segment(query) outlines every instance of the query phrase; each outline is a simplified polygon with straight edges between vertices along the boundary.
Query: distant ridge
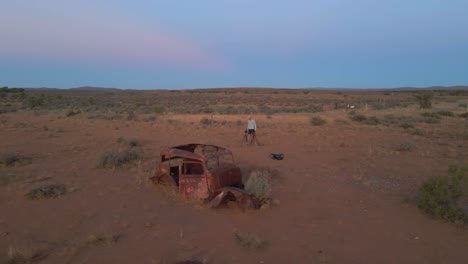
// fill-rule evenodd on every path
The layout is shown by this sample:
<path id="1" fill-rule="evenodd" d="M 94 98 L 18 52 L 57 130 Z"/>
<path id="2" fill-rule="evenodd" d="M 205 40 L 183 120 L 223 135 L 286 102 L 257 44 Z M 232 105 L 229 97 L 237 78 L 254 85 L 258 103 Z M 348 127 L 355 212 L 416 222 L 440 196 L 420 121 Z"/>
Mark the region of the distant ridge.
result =
<path id="1" fill-rule="evenodd" d="M 407 90 L 468 90 L 468 86 L 460 85 L 454 86 L 441 86 L 419 87 L 406 87 L 384 88 L 338 88 L 315 87 L 293 88 L 289 88 L 285 87 L 281 88 L 277 87 L 225 87 L 209 88 L 205 88 L 167 89 L 169 88 L 161 89 L 130 89 L 116 88 L 102 87 L 86 86 L 70 88 L 55 88 L 43 87 L 33 88 L 15 87 L 18 88 L 22 88 L 28 90 L 64 90 L 87 91 L 117 91 L 121 90 L 134 91 L 150 91 L 185 90 L 204 90 L 208 91 L 213 90 L 266 90 L 270 89 L 275 90 L 337 90 L 366 90 L 373 91 L 378 90 L 383 91 L 394 90 L 398 90 L 402 91 Z"/>

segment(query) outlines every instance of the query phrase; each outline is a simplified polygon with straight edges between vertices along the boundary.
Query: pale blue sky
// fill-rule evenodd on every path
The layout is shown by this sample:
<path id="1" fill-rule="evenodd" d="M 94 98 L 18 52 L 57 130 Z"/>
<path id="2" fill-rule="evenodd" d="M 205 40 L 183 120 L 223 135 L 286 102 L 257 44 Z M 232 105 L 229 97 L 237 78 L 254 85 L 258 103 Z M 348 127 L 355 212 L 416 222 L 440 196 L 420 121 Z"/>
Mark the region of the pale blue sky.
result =
<path id="1" fill-rule="evenodd" d="M 468 85 L 468 1 L 456 0 L 377 1 L 373 0 L 309 0 L 283 1 L 219 0 L 215 1 L 99 0 L 66 1 L 60 0 L 31 0 L 27 1 L 3 1 L 0 6 L 0 86 L 23 87 L 53 87 L 66 88 L 90 85 L 96 86 L 143 89 L 254 86 L 285 87 L 334 87 L 377 88 L 407 86 Z"/>

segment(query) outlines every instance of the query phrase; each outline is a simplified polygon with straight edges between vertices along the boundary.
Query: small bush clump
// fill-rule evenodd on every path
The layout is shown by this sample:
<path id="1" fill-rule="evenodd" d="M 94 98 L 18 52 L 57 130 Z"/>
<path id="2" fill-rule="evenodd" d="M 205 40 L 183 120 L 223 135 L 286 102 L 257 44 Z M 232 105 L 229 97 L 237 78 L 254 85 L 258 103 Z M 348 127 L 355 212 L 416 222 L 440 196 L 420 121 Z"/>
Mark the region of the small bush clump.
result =
<path id="1" fill-rule="evenodd" d="M 135 139 L 123 138 L 125 137 L 119 137 L 117 140 L 118 143 L 126 145 L 130 147 L 138 147 L 142 145 L 142 144 L 139 140 Z"/>
<path id="2" fill-rule="evenodd" d="M 418 207 L 427 213 L 434 216 L 439 217 L 451 222 L 468 224 L 468 166 L 460 167 L 450 166 L 448 176 L 439 176 L 431 178 L 422 185 L 419 189 L 417 199 Z"/>
<path id="3" fill-rule="evenodd" d="M 234 235 L 238 243 L 243 247 L 250 250 L 256 250 L 265 248 L 268 244 L 268 242 L 262 239 L 258 236 L 254 234 L 246 233 L 235 230 Z"/>
<path id="4" fill-rule="evenodd" d="M 412 142 L 406 141 L 402 143 L 396 147 L 396 150 L 399 151 L 404 152 L 408 152 L 414 150 L 415 146 Z"/>
<path id="5" fill-rule="evenodd" d="M 67 193 L 67 189 L 65 185 L 61 184 L 50 184 L 52 185 L 48 185 L 33 189 L 26 194 L 26 198 L 33 200 L 42 199 L 46 199 L 57 198 Z"/>
<path id="6" fill-rule="evenodd" d="M 97 163 L 97 166 L 103 168 L 120 168 L 128 164 L 141 158 L 140 153 L 133 149 L 129 149 L 121 152 L 115 151 L 113 148 L 112 150 L 105 152 L 99 159 Z"/>
<path id="7" fill-rule="evenodd" d="M 359 114 L 354 114 L 352 115 L 351 116 L 351 120 L 354 121 L 358 122 L 362 122 L 368 119 L 367 118 L 365 115 Z"/>
<path id="8" fill-rule="evenodd" d="M 262 203 L 268 202 L 271 198 L 272 187 L 271 184 L 271 173 L 267 170 L 252 170 L 245 184 L 245 190 L 249 193 L 254 196 Z"/>
<path id="9" fill-rule="evenodd" d="M 79 110 L 75 110 L 71 109 L 66 112 L 66 117 L 69 117 L 77 115 L 81 113 L 81 111 Z"/>
<path id="10" fill-rule="evenodd" d="M 322 125 L 326 124 L 326 120 L 322 118 L 318 117 L 313 117 L 310 119 L 310 123 L 314 126 L 322 126 Z"/>
<path id="11" fill-rule="evenodd" d="M 421 129 L 417 129 L 419 128 L 413 130 L 409 133 L 412 135 L 416 135 L 421 136 L 427 135 L 427 132 L 425 130 Z"/>
<path id="12" fill-rule="evenodd" d="M 88 238 L 86 242 L 86 245 L 93 246 L 101 246 L 110 247 L 116 244 L 122 237 L 123 239 L 123 234 L 115 234 L 111 235 L 105 234 L 99 234 L 97 235 L 93 234 L 88 237 Z"/>
<path id="13" fill-rule="evenodd" d="M 0 167 L 9 167 L 24 163 L 30 160 L 30 159 L 21 155 L 17 153 L 11 152 L 7 152 L 9 153 L 4 153 L 0 155 Z"/>
<path id="14" fill-rule="evenodd" d="M 405 129 L 409 129 L 414 127 L 412 124 L 408 123 L 404 123 L 399 126 Z"/>
<path id="15" fill-rule="evenodd" d="M 466 112 L 459 115 L 459 116 L 463 118 L 468 118 L 468 112 Z"/>
<path id="16" fill-rule="evenodd" d="M 416 98 L 419 104 L 420 108 L 426 109 L 428 108 L 432 108 L 433 93 L 421 93 L 417 95 L 416 94 Z"/>
<path id="17" fill-rule="evenodd" d="M 204 117 L 200 120 L 200 123 L 204 125 L 208 125 L 212 124 L 212 120 L 208 118 Z"/>
<path id="18" fill-rule="evenodd" d="M 445 116 L 452 117 L 456 115 L 452 112 L 447 110 L 441 110 L 436 113 L 440 116 Z"/>

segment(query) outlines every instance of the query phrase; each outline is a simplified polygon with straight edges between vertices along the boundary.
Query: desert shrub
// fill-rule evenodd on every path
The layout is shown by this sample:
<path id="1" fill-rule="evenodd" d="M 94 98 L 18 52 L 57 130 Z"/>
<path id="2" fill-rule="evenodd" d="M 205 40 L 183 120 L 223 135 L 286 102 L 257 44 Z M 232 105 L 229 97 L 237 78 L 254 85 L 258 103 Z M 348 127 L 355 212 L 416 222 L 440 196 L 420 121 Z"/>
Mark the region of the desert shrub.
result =
<path id="1" fill-rule="evenodd" d="M 468 224 L 468 210 L 467 206 L 468 198 L 468 166 L 461 167 L 451 166 L 447 176 L 438 176 L 431 178 L 424 183 L 419 189 L 417 197 L 417 203 L 419 208 L 431 215 L 442 218 L 451 222 Z"/>
<path id="2" fill-rule="evenodd" d="M 165 112 L 165 108 L 162 106 L 154 106 L 153 108 L 153 112 L 157 114 L 163 114 Z"/>
<path id="3" fill-rule="evenodd" d="M 81 113 L 81 112 L 82 111 L 78 110 L 71 109 L 66 112 L 66 117 L 69 117 L 77 115 Z"/>
<path id="4" fill-rule="evenodd" d="M 393 115 L 389 114 L 383 117 L 382 123 L 386 125 L 396 124 L 399 123 L 399 118 Z"/>
<path id="5" fill-rule="evenodd" d="M 208 118 L 204 117 L 200 120 L 200 123 L 204 125 L 208 125 L 212 124 L 212 120 Z"/>
<path id="6" fill-rule="evenodd" d="M 335 122 L 342 125 L 346 125 L 350 123 L 346 120 L 342 119 L 336 119 Z"/>
<path id="7" fill-rule="evenodd" d="M 431 124 L 437 124 L 441 122 L 441 118 L 440 117 L 434 118 L 436 117 L 423 117 L 425 118 L 421 118 L 419 121 L 424 123 Z"/>
<path id="8" fill-rule="evenodd" d="M 0 106 L 0 114 L 12 112 L 17 112 L 17 109 L 14 107 L 10 105 L 4 105 Z"/>
<path id="9" fill-rule="evenodd" d="M 424 136 L 422 135 L 427 135 L 427 132 L 425 130 L 421 129 L 415 129 L 411 131 L 410 134 L 415 135 Z"/>
<path id="10" fill-rule="evenodd" d="M 142 145 L 142 144 L 139 140 L 135 139 L 132 139 L 123 137 L 119 137 L 117 140 L 117 142 L 121 144 L 126 145 L 129 147 L 138 147 Z"/>
<path id="11" fill-rule="evenodd" d="M 65 185 L 61 184 L 52 184 L 50 185 L 43 186 L 41 187 L 35 188 L 28 192 L 26 195 L 27 198 L 33 200 L 42 199 L 46 199 L 57 198 L 67 193 L 67 189 Z"/>
<path id="12" fill-rule="evenodd" d="M 406 141 L 402 143 L 397 146 L 396 149 L 398 151 L 404 152 L 408 152 L 414 150 L 415 146 L 412 142 Z"/>
<path id="13" fill-rule="evenodd" d="M 28 264 L 33 263 L 40 262 L 46 258 L 48 254 L 44 251 L 33 248 L 15 248 L 10 246 L 8 249 L 7 258 L 6 264 Z"/>
<path id="14" fill-rule="evenodd" d="M 326 120 L 322 118 L 318 117 L 313 117 L 310 119 L 310 123 L 314 126 L 322 126 L 322 125 L 326 124 Z"/>
<path id="15" fill-rule="evenodd" d="M 420 108 L 426 109 L 427 108 L 432 108 L 433 93 L 425 92 L 423 93 L 418 94 L 415 96 L 419 104 Z"/>
<path id="16" fill-rule="evenodd" d="M 245 184 L 245 190 L 249 193 L 254 196 L 262 203 L 264 203 L 271 199 L 272 186 L 271 185 L 271 174 L 268 170 L 256 169 L 251 171 L 247 180 Z"/>
<path id="17" fill-rule="evenodd" d="M 458 107 L 464 108 L 468 108 L 468 104 L 466 103 L 460 103 L 459 102 Z"/>
<path id="18" fill-rule="evenodd" d="M 381 123 L 381 121 L 375 116 L 369 116 L 371 117 L 367 117 L 364 121 L 361 122 L 368 125 L 377 125 Z"/>
<path id="19" fill-rule="evenodd" d="M 459 116 L 463 118 L 468 118 L 468 112 L 466 112 L 459 115 Z"/>
<path id="20" fill-rule="evenodd" d="M 108 151 L 101 155 L 102 156 L 98 159 L 97 166 L 101 168 L 119 168 L 123 167 L 128 164 L 141 158 L 141 157 L 140 153 L 133 149 L 128 149 L 124 151 L 118 152 L 113 149 L 109 151 Z"/>
<path id="21" fill-rule="evenodd" d="M 445 116 L 452 117 L 454 116 L 454 113 L 450 111 L 446 110 L 441 110 L 437 112 L 437 115 L 441 116 Z"/>
<path id="22" fill-rule="evenodd" d="M 137 119 L 137 115 L 133 112 L 135 111 L 128 111 L 127 114 L 127 120 L 132 121 L 136 121 Z"/>
<path id="23" fill-rule="evenodd" d="M 441 119 L 441 117 L 438 113 L 434 112 L 425 112 L 420 114 L 422 115 L 420 116 L 431 118 Z"/>
<path id="24" fill-rule="evenodd" d="M 123 234 L 117 233 L 119 234 L 94 234 L 90 235 L 86 241 L 86 245 L 91 246 L 101 246 L 110 247 L 116 244 L 117 242 L 123 238 Z"/>
<path id="25" fill-rule="evenodd" d="M 235 238 L 238 243 L 244 248 L 251 250 L 256 250 L 265 248 L 268 244 L 268 242 L 260 238 L 258 235 L 254 234 L 241 232 L 235 229 L 234 234 Z"/>
<path id="26" fill-rule="evenodd" d="M 411 124 L 409 123 L 404 122 L 406 123 L 403 123 L 399 126 L 405 129 L 409 129 L 415 127 Z"/>
<path id="27" fill-rule="evenodd" d="M 0 155 L 0 167 L 5 167 L 16 166 L 16 165 L 25 163 L 31 160 L 30 159 L 30 158 L 23 156 L 17 153 L 12 152 L 8 152 Z"/>
<path id="28" fill-rule="evenodd" d="M 355 114 L 351 115 L 351 120 L 354 121 L 359 122 L 363 122 L 367 120 L 367 117 L 365 115 L 359 114 Z"/>

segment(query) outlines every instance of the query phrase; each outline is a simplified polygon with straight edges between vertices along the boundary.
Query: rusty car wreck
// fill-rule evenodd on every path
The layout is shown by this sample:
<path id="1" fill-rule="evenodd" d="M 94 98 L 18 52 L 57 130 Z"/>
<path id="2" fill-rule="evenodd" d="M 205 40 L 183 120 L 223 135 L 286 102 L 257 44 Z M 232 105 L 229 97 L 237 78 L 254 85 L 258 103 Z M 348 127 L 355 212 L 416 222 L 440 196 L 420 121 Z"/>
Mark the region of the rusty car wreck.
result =
<path id="1" fill-rule="evenodd" d="M 188 144 L 179 146 L 170 147 L 162 151 L 160 155 L 160 161 L 156 168 L 156 175 L 151 178 L 154 183 L 173 187 L 177 188 L 181 197 L 189 199 L 200 199 L 206 201 L 210 201 L 212 207 L 216 207 L 229 200 L 236 201 L 241 208 L 247 209 L 258 208 L 259 204 L 256 198 L 252 196 L 243 189 L 242 177 L 240 168 L 234 162 L 232 152 L 225 148 L 213 145 L 199 144 Z"/>

